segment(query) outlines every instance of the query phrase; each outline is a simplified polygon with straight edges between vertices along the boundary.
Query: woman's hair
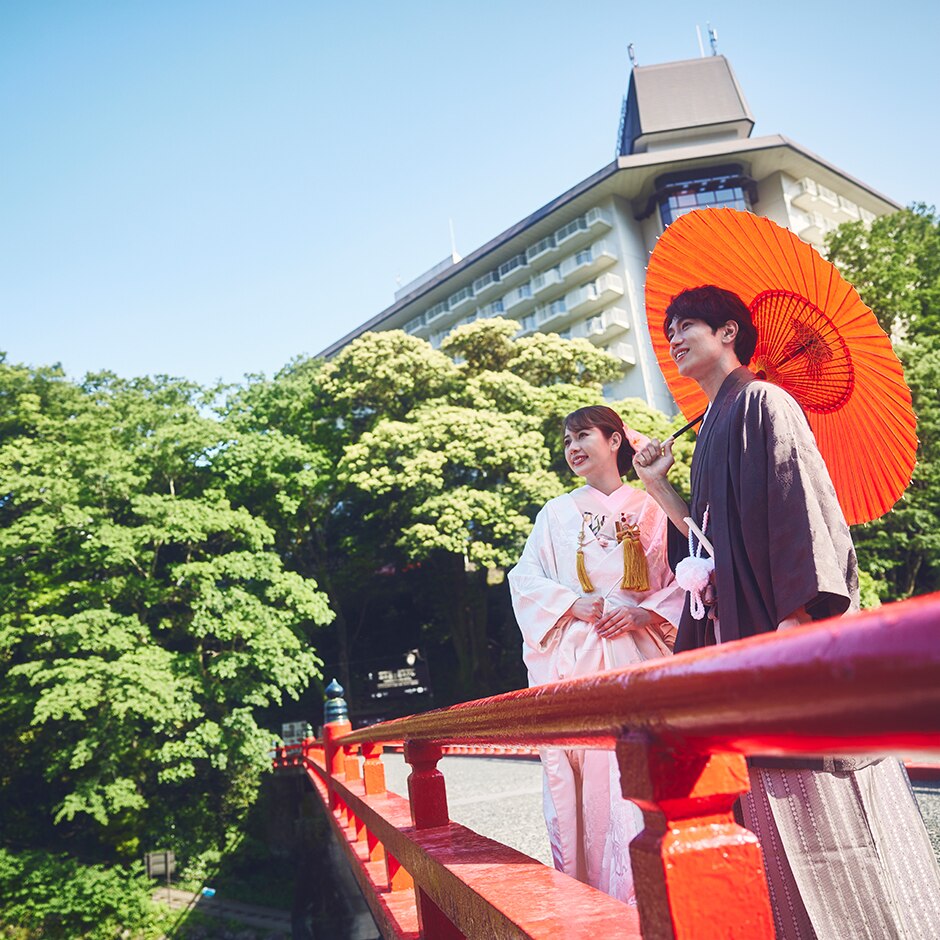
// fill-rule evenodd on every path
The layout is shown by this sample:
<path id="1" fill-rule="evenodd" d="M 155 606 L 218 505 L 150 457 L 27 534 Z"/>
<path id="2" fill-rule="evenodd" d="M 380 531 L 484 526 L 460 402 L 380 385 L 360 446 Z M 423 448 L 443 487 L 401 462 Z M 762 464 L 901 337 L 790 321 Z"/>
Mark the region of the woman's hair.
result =
<path id="1" fill-rule="evenodd" d="M 737 323 L 739 328 L 734 347 L 735 353 L 742 365 L 749 365 L 756 346 L 757 333 L 750 310 L 737 294 L 712 284 L 684 290 L 675 296 L 666 309 L 663 330 L 667 337 L 673 321 L 686 318 L 704 321 L 714 331 L 729 321 Z"/>
<path id="2" fill-rule="evenodd" d="M 635 451 L 627 440 L 624 424 L 618 413 L 608 406 L 598 405 L 583 407 L 568 414 L 564 420 L 562 429 L 563 433 L 567 430 L 574 432 L 598 427 L 608 441 L 615 431 L 621 435 L 621 444 L 617 453 L 617 466 L 621 476 L 625 476 L 634 471 L 632 462 Z"/>

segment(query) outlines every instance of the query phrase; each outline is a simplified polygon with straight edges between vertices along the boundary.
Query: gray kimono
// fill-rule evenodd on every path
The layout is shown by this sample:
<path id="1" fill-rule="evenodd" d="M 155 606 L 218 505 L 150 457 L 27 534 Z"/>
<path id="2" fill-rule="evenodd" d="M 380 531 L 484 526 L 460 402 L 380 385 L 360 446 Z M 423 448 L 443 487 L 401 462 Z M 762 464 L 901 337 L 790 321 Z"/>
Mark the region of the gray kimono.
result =
<path id="1" fill-rule="evenodd" d="M 800 407 L 787 392 L 757 379 L 743 366 L 725 378 L 698 438 L 692 465 L 692 516 L 699 527 L 708 506 L 707 536 L 715 548 L 715 573 L 720 641 L 725 642 L 776 630 L 778 623 L 803 605 L 815 620 L 837 615 L 857 606 L 857 563 L 851 537 L 825 465 Z M 934 940 L 940 919 L 940 873 L 902 765 L 896 760 L 756 758 L 749 759 L 751 790 L 741 801 L 745 824 L 761 842 L 778 940 L 828 940 L 842 938 L 877 940 Z M 687 598 L 674 652 L 696 649 L 716 642 L 712 620 L 692 618 Z M 688 542 L 670 527 L 670 560 L 673 565 L 688 552 Z"/>
<path id="2" fill-rule="evenodd" d="M 727 376 L 705 420 L 692 460 L 692 518 L 701 526 L 705 509 L 709 508 L 707 536 L 714 546 L 716 557 L 716 586 L 721 638 L 724 642 L 776 629 L 781 620 L 803 605 L 815 620 L 837 615 L 858 604 L 856 557 L 851 537 L 828 473 L 801 408 L 785 390 L 758 380 L 743 366 Z M 716 642 L 708 619 L 693 620 L 687 602 L 679 627 L 675 652 L 698 648 Z M 673 527 L 670 533 L 670 560 L 674 563 L 689 552 L 687 543 Z"/>

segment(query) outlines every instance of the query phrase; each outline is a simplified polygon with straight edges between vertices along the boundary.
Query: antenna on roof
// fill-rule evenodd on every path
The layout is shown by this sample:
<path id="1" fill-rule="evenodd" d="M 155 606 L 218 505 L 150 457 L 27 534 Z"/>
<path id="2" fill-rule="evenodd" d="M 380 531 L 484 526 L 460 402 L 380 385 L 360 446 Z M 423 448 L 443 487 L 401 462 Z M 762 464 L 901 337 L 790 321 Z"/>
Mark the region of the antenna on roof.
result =
<path id="1" fill-rule="evenodd" d="M 461 259 L 461 258 L 457 251 L 453 219 L 449 218 L 449 223 L 452 254 L 452 259 L 455 263 Z"/>
<path id="2" fill-rule="evenodd" d="M 699 49 L 700 53 L 700 57 L 705 57 L 702 35 L 700 28 L 698 24 L 696 24 L 696 31 Z"/>
<path id="3" fill-rule="evenodd" d="M 717 29 L 712 28 L 710 22 L 707 26 L 708 37 L 711 48 L 711 53 L 713 57 L 718 55 L 717 45 L 718 37 Z"/>
<path id="4" fill-rule="evenodd" d="M 632 67 L 637 67 L 638 64 L 637 59 L 635 52 L 634 44 L 630 43 L 627 50 L 630 61 Z"/>

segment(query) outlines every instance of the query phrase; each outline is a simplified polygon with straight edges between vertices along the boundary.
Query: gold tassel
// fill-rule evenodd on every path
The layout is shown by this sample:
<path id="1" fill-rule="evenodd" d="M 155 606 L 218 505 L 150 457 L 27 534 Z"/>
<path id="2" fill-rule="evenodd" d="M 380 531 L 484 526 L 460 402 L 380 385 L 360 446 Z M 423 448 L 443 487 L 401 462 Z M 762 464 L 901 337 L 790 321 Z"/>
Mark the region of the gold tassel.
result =
<path id="1" fill-rule="evenodd" d="M 620 588 L 636 591 L 649 591 L 649 578 L 647 561 L 640 540 L 640 533 L 639 526 L 617 521 L 615 525 L 618 539 L 622 542 L 623 558 L 623 576 Z"/>
<path id="2" fill-rule="evenodd" d="M 581 530 L 579 536 L 576 557 L 576 569 L 579 581 L 584 592 L 591 593 L 595 590 L 586 570 L 584 558 L 583 547 L 585 536 L 584 527 L 588 514 L 583 514 Z"/>

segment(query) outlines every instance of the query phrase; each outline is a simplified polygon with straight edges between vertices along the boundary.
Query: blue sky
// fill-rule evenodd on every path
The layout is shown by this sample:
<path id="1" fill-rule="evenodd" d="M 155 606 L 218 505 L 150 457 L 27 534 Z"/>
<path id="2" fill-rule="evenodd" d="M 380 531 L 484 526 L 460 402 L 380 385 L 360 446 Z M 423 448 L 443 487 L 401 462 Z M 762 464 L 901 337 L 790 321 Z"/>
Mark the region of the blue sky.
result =
<path id="1" fill-rule="evenodd" d="M 171 374 L 202 382 L 239 381 L 246 372 L 272 374 L 297 354 L 314 354 L 391 303 L 397 283 L 409 281 L 448 255 L 452 219 L 458 252 L 468 252 L 611 161 L 628 70 L 627 44 L 634 43 L 641 66 L 698 56 L 697 28 L 712 22 L 756 119 L 755 135 L 782 133 L 902 204 L 919 201 L 940 205 L 936 104 L 940 7 L 912 0 L 890 4 L 793 1 L 789 4 L 531 0 L 447 2 L 277 2 L 8 0 L 0 5 L 0 347 L 11 361 L 63 365 L 71 376 L 106 368 L 123 375 Z"/>

